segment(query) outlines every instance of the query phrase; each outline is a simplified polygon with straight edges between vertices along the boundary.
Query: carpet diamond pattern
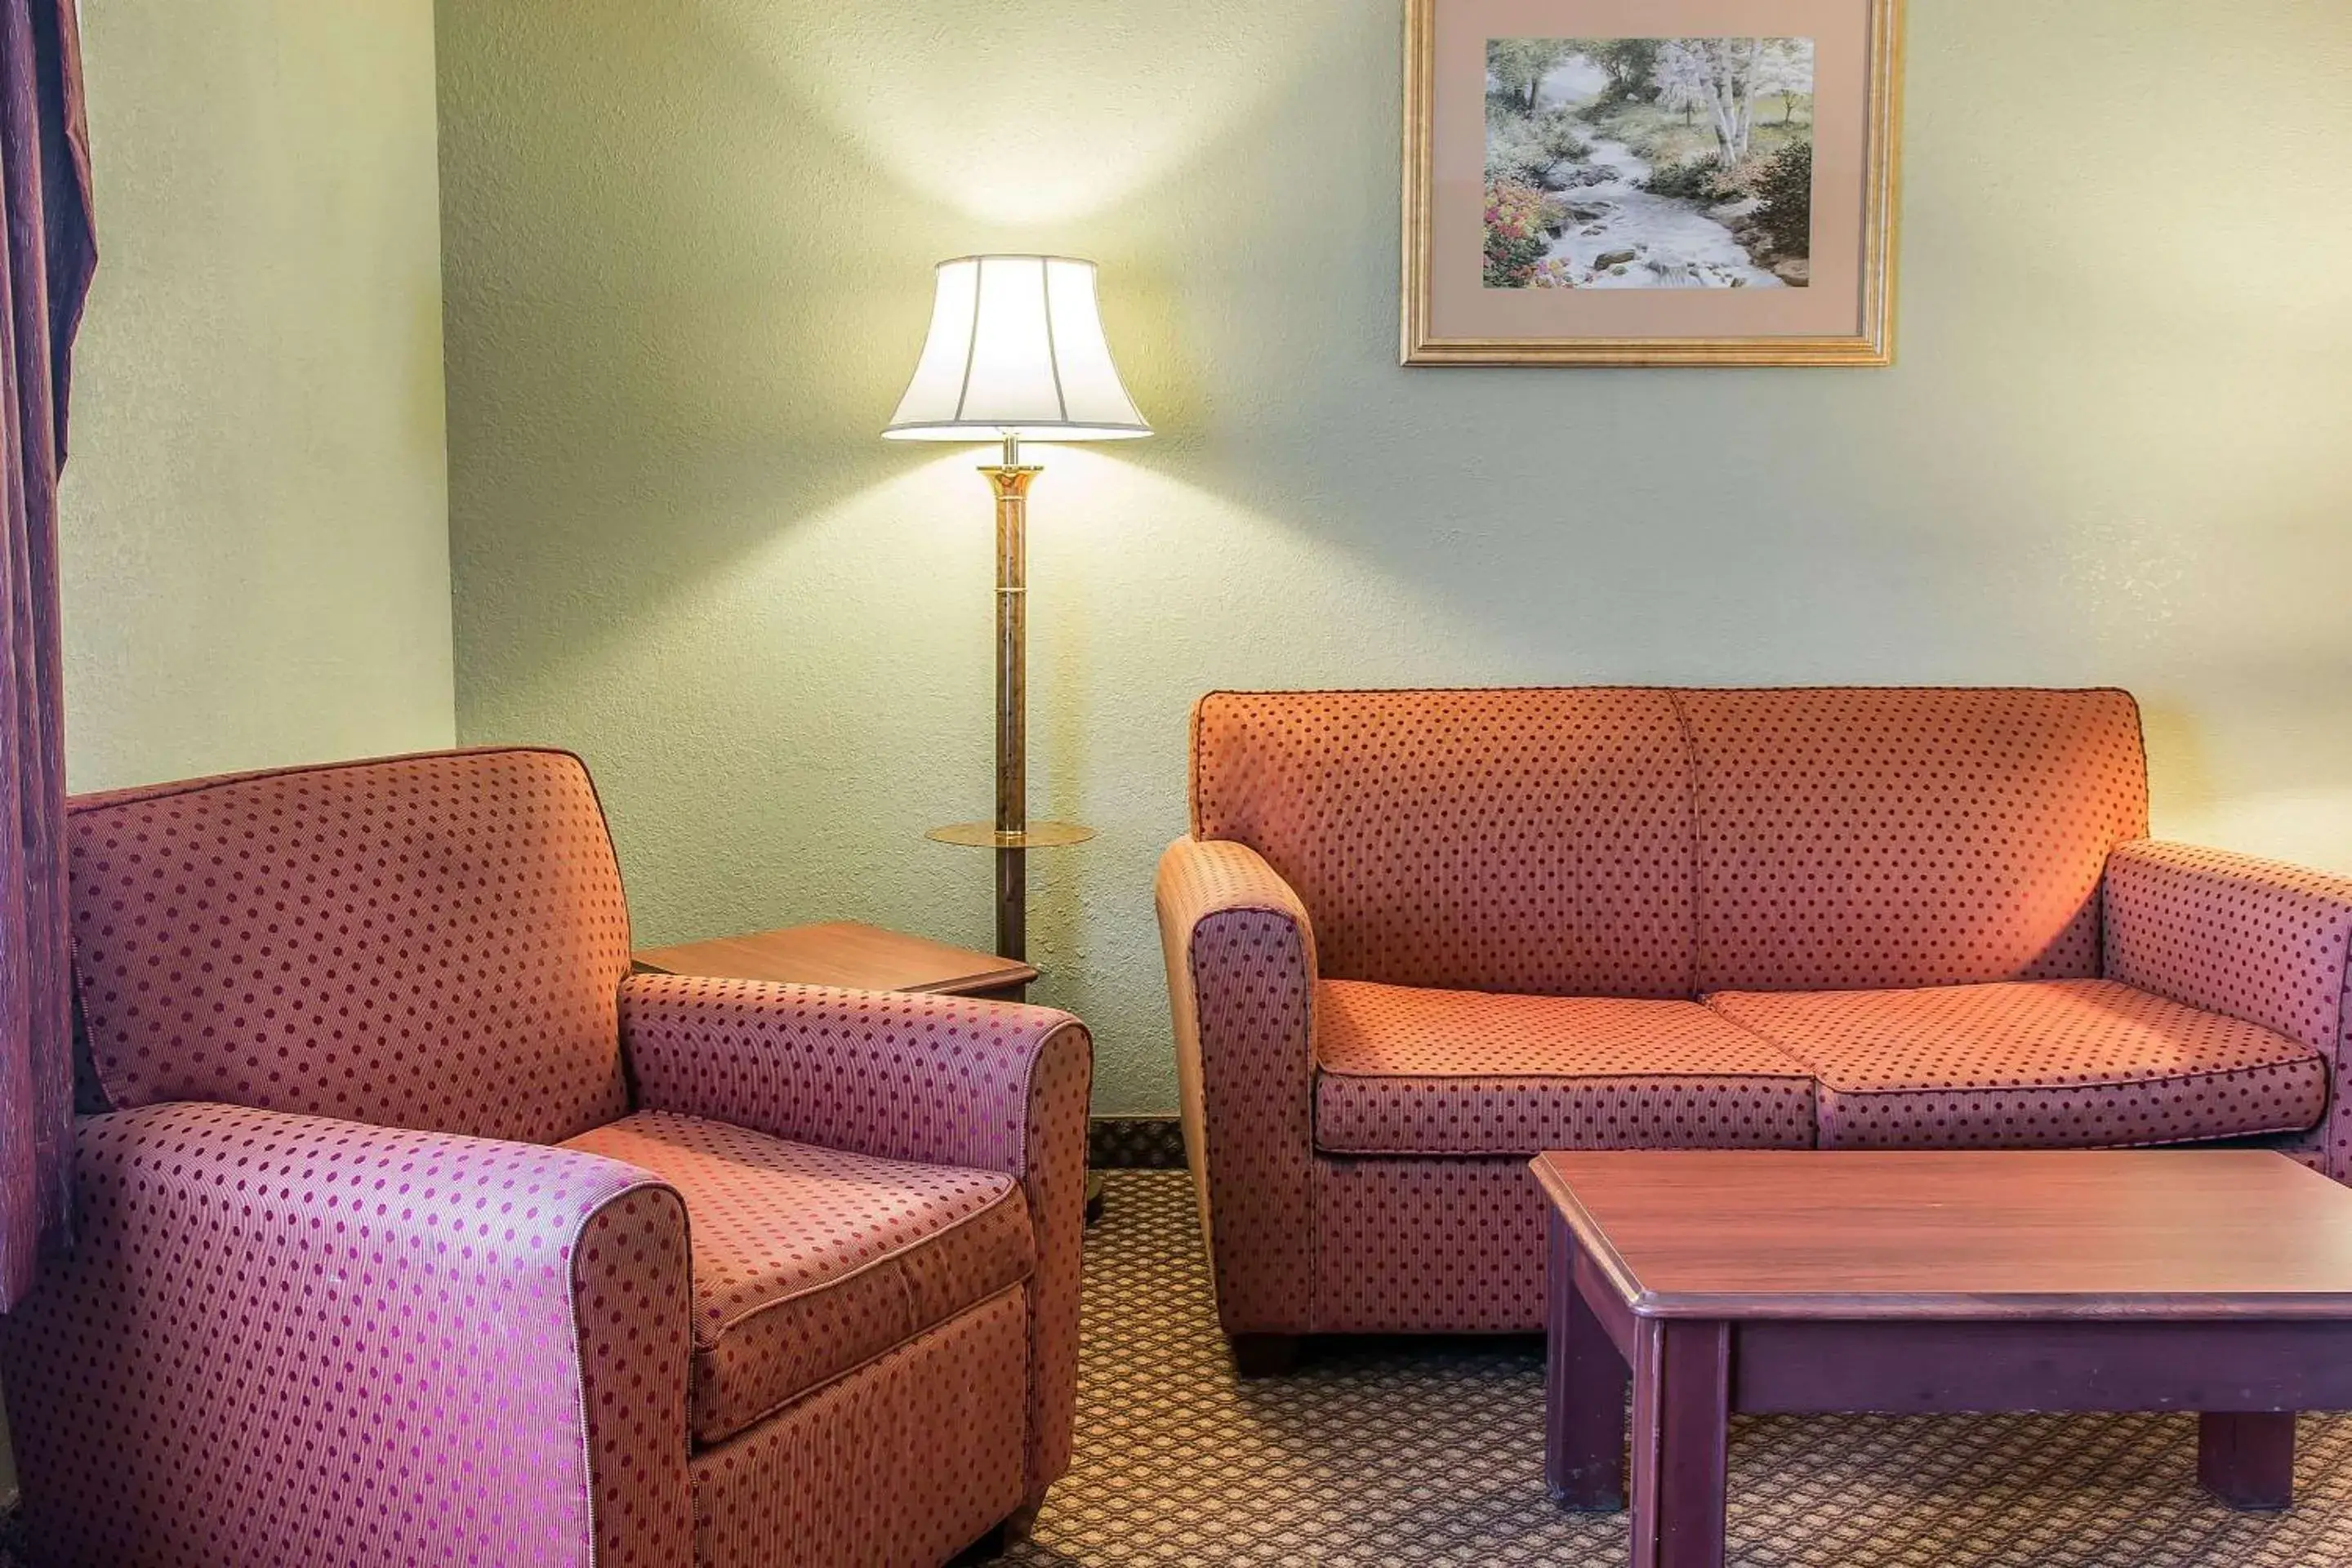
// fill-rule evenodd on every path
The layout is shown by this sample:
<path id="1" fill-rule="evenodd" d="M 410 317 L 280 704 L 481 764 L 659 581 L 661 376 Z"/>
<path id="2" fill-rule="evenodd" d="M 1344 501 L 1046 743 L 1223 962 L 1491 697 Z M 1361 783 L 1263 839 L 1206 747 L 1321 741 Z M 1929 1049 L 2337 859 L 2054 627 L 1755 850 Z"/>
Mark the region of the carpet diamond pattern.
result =
<path id="1" fill-rule="evenodd" d="M 1618 1568 L 1628 1552 L 1624 1515 L 1564 1515 L 1546 1500 L 1540 1479 L 1542 1355 L 1538 1341 L 1396 1341 L 1319 1347 L 1290 1377 L 1238 1383 L 1215 1324 L 1189 1176 L 1174 1171 L 1109 1172 L 1107 1215 L 1088 1239 L 1076 1468 L 1054 1490 L 1032 1541 L 1001 1560 L 1022 1568 L 1181 1564 L 1545 1564 L 1563 1568 Z M 2297 1506 L 2283 1515 L 2235 1514 L 2196 1489 L 2193 1416 L 1768 1417 L 1734 1422 L 1728 1537 L 1735 1568 L 2326 1568 L 2352 1563 L 2352 1417 L 2306 1415 L 2302 1425 Z"/>

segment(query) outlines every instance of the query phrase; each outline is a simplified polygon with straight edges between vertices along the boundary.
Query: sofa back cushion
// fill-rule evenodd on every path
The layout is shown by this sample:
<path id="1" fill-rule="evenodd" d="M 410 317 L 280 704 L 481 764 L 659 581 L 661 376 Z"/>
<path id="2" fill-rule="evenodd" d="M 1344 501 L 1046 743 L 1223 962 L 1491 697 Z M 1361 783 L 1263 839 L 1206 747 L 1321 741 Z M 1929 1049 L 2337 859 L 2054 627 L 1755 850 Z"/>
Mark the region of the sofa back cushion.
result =
<path id="1" fill-rule="evenodd" d="M 2099 882 L 2109 849 L 2147 832 L 2146 773 L 2137 709 L 2127 693 L 2112 690 L 1822 689 L 1785 690 L 1688 690 L 1676 694 L 1696 771 L 1699 988 L 1704 991 L 1871 988 L 2096 976 L 2100 971 Z"/>
<path id="2" fill-rule="evenodd" d="M 554 751 L 515 750 L 439 754 L 220 778 L 80 797 L 69 804 L 69 875 L 76 978 L 93 1070 L 108 1100 L 120 1110 L 168 1100 L 213 1100 L 406 1128 L 551 1143 L 611 1120 L 627 1109 L 618 1045 L 617 987 L 629 967 L 628 927 L 618 869 L 592 784 L 578 759 Z"/>
<path id="3" fill-rule="evenodd" d="M 1689 766 L 1671 694 L 1645 689 L 1560 689 L 1505 690 L 1212 693 L 1194 707 L 1191 766 L 1194 836 L 1243 842 L 1258 850 L 1297 893 L 1311 916 L 1320 972 L 1327 977 L 1465 990 L 1668 997 L 1690 995 L 1695 964 L 1694 848 Z"/>

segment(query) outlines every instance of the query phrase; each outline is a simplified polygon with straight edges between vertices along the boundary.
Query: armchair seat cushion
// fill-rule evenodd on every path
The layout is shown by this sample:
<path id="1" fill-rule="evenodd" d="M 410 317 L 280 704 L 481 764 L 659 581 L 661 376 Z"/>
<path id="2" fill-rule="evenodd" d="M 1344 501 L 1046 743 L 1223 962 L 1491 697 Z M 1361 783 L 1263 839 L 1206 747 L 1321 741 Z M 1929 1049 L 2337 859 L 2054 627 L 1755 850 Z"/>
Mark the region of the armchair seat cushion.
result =
<path id="1" fill-rule="evenodd" d="M 2301 1130 L 2317 1122 L 2328 1100 L 2327 1068 L 2318 1051 L 2259 1026 L 2166 999 L 2116 981 L 2078 979 L 1889 990 L 1800 993 L 1723 992 L 1707 998 L 1715 1012 L 1762 1036 L 1819 1079 L 1820 1143 L 1824 1148 L 2117 1146 L 2192 1141 Z"/>
<path id="2" fill-rule="evenodd" d="M 1526 1156 L 1548 1148 L 1717 1147 L 1809 1147 L 1814 1136 L 1813 1088 L 1809 1072 L 1759 1037 L 1691 1002 L 1443 991 L 1328 979 L 1315 987 L 1316 1143 L 1323 1152 L 1345 1154 Z"/>
<path id="3" fill-rule="evenodd" d="M 698 1444 L 719 1443 L 804 1393 L 864 1364 L 1034 1274 L 1038 1250 L 1025 1195 L 1013 1177 L 996 1173 L 889 1160 L 799 1144 L 721 1122 L 668 1112 L 644 1110 L 569 1140 L 566 1145 L 636 1165 L 676 1187 L 687 1207 L 695 1308 L 688 1419 Z"/>

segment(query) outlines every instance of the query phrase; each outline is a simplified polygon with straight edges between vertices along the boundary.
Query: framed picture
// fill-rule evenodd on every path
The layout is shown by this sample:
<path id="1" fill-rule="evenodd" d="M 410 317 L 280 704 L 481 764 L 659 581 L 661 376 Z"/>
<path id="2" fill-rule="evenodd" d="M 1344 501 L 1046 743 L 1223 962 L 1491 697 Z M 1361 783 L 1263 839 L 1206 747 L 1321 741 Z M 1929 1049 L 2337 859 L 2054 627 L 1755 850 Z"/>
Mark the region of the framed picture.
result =
<path id="1" fill-rule="evenodd" d="M 1891 363 L 1897 183 L 1900 0 L 1408 0 L 1404 151 L 1402 360 L 1405 364 L 1714 365 L 1885 365 Z"/>

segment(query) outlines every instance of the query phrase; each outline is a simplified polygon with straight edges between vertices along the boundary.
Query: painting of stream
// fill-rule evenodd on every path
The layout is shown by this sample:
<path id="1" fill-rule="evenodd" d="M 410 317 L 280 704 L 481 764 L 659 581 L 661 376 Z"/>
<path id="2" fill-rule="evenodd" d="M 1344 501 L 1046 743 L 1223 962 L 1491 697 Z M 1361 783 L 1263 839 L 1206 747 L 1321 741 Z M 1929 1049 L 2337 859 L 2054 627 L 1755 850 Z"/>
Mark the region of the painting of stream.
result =
<path id="1" fill-rule="evenodd" d="M 1808 38 L 1492 38 L 1487 45 L 1484 284 L 1489 288 L 1663 289 L 1807 287 L 1811 277 L 1814 44 Z"/>

